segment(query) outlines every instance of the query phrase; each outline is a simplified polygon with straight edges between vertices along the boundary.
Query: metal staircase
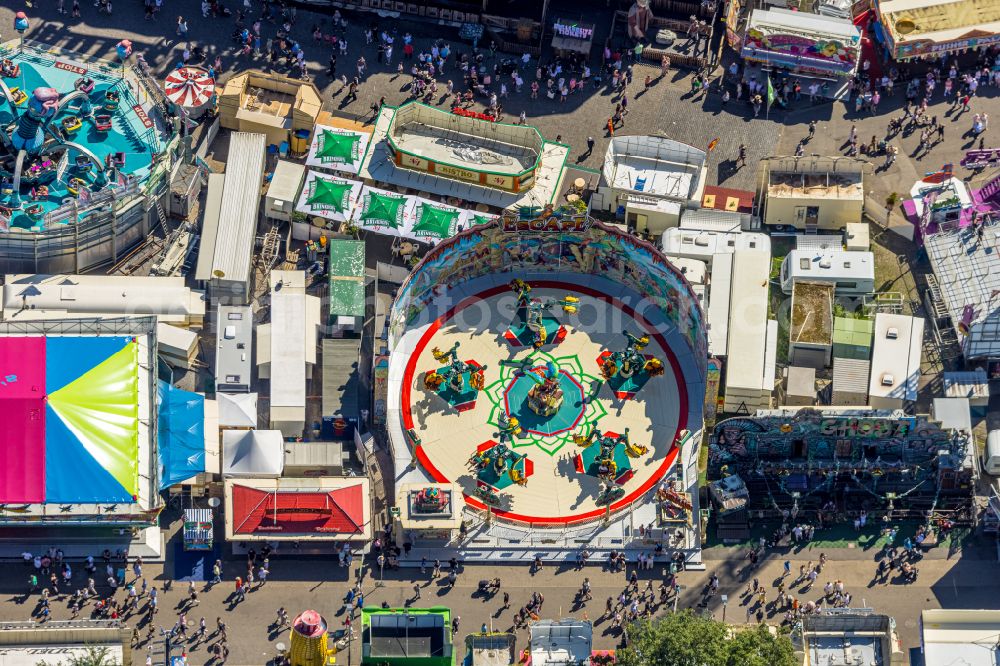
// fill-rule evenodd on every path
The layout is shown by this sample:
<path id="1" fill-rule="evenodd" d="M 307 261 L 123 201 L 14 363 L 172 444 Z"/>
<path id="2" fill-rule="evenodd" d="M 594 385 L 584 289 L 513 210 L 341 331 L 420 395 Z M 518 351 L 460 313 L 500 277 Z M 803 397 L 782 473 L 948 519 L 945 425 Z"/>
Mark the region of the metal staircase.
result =
<path id="1" fill-rule="evenodd" d="M 156 198 L 154 201 L 157 217 L 164 234 L 169 234 L 171 230 L 169 227 L 167 217 L 159 198 Z"/>

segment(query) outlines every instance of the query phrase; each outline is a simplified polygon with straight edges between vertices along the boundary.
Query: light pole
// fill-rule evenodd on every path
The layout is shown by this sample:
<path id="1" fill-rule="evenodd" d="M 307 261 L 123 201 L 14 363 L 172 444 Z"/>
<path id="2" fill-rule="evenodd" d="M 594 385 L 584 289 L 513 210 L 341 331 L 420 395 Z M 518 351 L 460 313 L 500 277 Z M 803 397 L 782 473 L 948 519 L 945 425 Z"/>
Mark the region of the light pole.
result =
<path id="1" fill-rule="evenodd" d="M 16 13 L 14 21 L 14 30 L 19 33 L 20 38 L 19 47 L 19 51 L 23 50 L 24 34 L 29 27 L 29 23 L 25 12 L 21 11 Z"/>
<path id="2" fill-rule="evenodd" d="M 128 57 L 131 55 L 133 49 L 132 42 L 127 39 L 122 39 L 116 46 L 116 52 L 122 64 L 122 78 L 124 78 L 124 74 Z"/>
<path id="3" fill-rule="evenodd" d="M 722 603 L 722 622 L 725 623 L 726 619 L 726 613 L 728 601 L 728 595 L 724 594 L 720 596 Z"/>

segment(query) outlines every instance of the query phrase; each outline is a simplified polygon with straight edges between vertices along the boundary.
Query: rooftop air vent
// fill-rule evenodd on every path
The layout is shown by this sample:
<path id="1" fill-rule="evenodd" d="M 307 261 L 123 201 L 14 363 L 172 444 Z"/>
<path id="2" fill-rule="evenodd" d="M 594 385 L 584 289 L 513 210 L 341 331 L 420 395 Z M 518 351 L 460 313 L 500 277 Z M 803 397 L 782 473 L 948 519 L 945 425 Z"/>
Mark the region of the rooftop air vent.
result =
<path id="1" fill-rule="evenodd" d="M 889 327 L 886 332 L 886 338 L 894 340 L 899 338 L 899 334 L 898 328 L 894 327 Z"/>
<path id="2" fill-rule="evenodd" d="M 881 378 L 881 386 L 892 386 L 894 383 L 894 376 L 890 373 L 884 373 Z"/>

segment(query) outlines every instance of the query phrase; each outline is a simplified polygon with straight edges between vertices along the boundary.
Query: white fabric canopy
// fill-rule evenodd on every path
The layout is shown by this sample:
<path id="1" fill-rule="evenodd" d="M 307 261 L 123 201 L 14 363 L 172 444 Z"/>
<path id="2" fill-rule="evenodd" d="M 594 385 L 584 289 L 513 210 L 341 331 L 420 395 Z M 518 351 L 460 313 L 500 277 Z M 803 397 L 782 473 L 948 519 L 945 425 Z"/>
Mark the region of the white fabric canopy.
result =
<path id="1" fill-rule="evenodd" d="M 403 195 L 395 192 L 367 186 L 363 186 L 351 219 L 359 228 L 387 235 L 402 237 L 434 244 L 457 233 L 458 227 L 468 228 L 475 223 L 475 212 L 432 201 L 421 197 Z M 446 220 L 453 215 L 453 220 Z"/>
<path id="2" fill-rule="evenodd" d="M 369 144 L 369 134 L 323 125 L 316 125 L 314 131 L 306 161 L 307 166 L 354 174 L 358 173 Z"/>
<path id="3" fill-rule="evenodd" d="M 257 405 L 258 397 L 257 393 L 217 393 L 217 397 L 220 427 L 247 428 L 257 428 Z"/>
<path id="4" fill-rule="evenodd" d="M 314 170 L 309 170 L 297 204 L 295 210 L 309 216 L 315 216 L 334 221 L 340 222 L 350 219 L 360 197 L 363 187 L 361 182 L 335 176 Z M 343 191 L 344 199 L 339 200 L 341 211 L 335 204 L 324 201 L 322 196 L 313 196 L 322 192 L 317 191 L 324 186 L 320 183 L 330 183 L 334 187 L 326 189 L 331 195 L 333 191 Z M 344 186 L 350 186 L 345 191 Z"/>
<path id="5" fill-rule="evenodd" d="M 282 474 L 284 462 L 284 452 L 282 434 L 276 430 L 228 430 L 223 432 L 223 452 L 222 475 L 228 477 L 243 477 L 276 478 Z"/>

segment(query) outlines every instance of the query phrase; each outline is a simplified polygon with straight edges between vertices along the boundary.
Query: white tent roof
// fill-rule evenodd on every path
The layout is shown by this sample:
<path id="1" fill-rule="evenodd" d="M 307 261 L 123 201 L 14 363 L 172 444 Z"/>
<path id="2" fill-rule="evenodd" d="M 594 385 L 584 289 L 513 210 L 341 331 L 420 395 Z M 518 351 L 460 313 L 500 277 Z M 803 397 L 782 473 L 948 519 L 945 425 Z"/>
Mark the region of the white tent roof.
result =
<path id="1" fill-rule="evenodd" d="M 252 430 L 246 431 L 228 430 L 223 432 L 223 454 L 222 475 L 230 477 L 279 477 L 283 471 L 284 459 L 283 440 L 280 430 Z"/>
<path id="2" fill-rule="evenodd" d="M 257 393 L 241 393 L 235 394 L 217 393 L 219 420 L 219 427 L 256 428 L 257 424 L 257 401 L 258 397 Z"/>

